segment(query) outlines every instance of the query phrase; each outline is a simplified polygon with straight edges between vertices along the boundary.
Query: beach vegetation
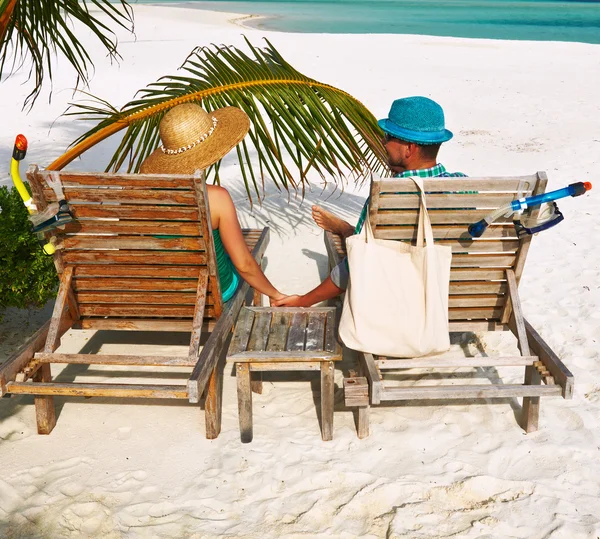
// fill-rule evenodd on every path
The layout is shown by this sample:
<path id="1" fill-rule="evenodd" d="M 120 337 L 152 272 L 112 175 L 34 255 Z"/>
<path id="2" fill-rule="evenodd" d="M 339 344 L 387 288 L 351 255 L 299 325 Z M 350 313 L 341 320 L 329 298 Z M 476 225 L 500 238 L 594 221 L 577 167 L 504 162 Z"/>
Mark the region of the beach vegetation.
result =
<path id="1" fill-rule="evenodd" d="M 133 31 L 133 12 L 131 7 L 125 0 L 0 0 L 0 81 L 30 62 L 29 80 L 34 79 L 32 92 L 26 97 L 24 105 L 32 107 L 40 93 L 46 76 L 51 80 L 53 76 L 52 61 L 57 52 L 61 53 L 74 69 L 77 77 L 76 86 L 87 85 L 89 74 L 94 64 L 87 49 L 77 36 L 77 26 L 82 25 L 97 38 L 112 60 L 119 59 L 116 34 L 107 24 L 112 24 Z M 104 14 L 108 19 L 106 23 L 101 20 L 97 14 Z"/>
<path id="2" fill-rule="evenodd" d="M 13 307 L 22 308 L 43 306 L 49 299 L 55 297 L 58 286 L 58 279 L 52 257 L 45 255 L 37 240 L 36 236 L 31 232 L 31 224 L 28 219 L 28 213 L 16 188 L 9 188 L 5 186 L 0 186 L 0 308 Z"/>
<path id="3" fill-rule="evenodd" d="M 72 105 L 66 114 L 83 120 L 95 122 L 95 126 L 75 141 L 70 149 L 48 166 L 48 170 L 59 170 L 87 150 L 113 134 L 125 129 L 122 140 L 106 167 L 106 171 L 116 171 L 125 166 L 129 172 L 137 172 L 141 164 L 159 145 L 159 123 L 168 110 L 181 103 L 198 103 L 208 112 L 222 107 L 235 106 L 247 112 L 251 123 L 249 134 L 236 148 L 240 168 L 250 201 L 253 192 L 260 198 L 266 181 L 273 181 L 278 189 L 304 191 L 309 170 L 315 171 L 324 182 L 349 177 L 357 181 L 385 170 L 386 157 L 381 131 L 374 116 L 362 103 L 344 91 L 306 76 L 289 64 L 267 39 L 265 48 L 254 47 L 246 38 L 249 53 L 232 46 L 198 47 L 188 56 L 176 75 L 164 76 L 138 92 L 134 98 L 119 109 L 102 99 L 87 93 L 85 100 Z M 218 183 L 220 161 L 207 170 L 207 176 Z"/>

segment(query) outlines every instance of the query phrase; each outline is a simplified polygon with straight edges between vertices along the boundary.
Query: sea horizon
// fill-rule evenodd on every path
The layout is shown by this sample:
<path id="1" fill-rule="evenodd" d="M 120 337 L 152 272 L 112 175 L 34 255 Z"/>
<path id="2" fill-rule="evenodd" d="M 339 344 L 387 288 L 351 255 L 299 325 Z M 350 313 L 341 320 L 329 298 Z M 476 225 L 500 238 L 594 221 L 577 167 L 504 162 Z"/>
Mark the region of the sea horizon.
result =
<path id="1" fill-rule="evenodd" d="M 543 41 L 561 41 L 600 44 L 600 0 L 347 0 L 267 0 L 257 1 L 203 0 L 144 0 L 136 3 L 189 8 L 254 15 L 242 22 L 245 26 L 261 30 L 300 33 L 330 33 L 359 34 L 372 33 L 425 35 L 451 37 Z"/>

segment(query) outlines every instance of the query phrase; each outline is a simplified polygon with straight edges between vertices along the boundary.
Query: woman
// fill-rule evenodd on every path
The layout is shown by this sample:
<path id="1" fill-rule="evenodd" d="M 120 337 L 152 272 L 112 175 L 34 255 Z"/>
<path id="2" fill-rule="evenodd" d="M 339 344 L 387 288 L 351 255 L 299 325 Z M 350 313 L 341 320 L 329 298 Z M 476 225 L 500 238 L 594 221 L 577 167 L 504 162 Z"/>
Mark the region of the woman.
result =
<path id="1" fill-rule="evenodd" d="M 249 130 L 250 123 L 247 115 L 241 110 L 234 107 L 227 107 L 216 110 L 209 114 L 196 104 L 183 104 L 175 107 L 166 113 L 159 126 L 161 145 L 141 164 L 140 173 L 171 174 L 192 174 L 196 171 L 205 169 L 221 159 L 242 140 Z M 230 300 L 238 286 L 240 277 L 256 290 L 270 298 L 271 303 L 287 297 L 274 288 L 250 253 L 244 239 L 233 202 L 227 190 L 219 186 L 207 185 L 208 200 L 223 301 Z"/>

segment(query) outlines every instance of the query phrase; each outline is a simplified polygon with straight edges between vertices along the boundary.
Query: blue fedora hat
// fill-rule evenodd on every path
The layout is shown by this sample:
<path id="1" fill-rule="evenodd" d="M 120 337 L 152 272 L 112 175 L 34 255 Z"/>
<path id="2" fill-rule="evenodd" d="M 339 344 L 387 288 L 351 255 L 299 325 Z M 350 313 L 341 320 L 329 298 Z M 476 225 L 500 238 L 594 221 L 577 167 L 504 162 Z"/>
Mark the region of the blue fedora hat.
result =
<path id="1" fill-rule="evenodd" d="M 454 136 L 451 131 L 445 129 L 445 122 L 443 110 L 439 104 L 428 98 L 419 96 L 396 99 L 392 105 L 389 113 L 389 117 L 378 121 L 378 125 L 387 133 L 396 138 L 419 144 L 436 144 L 446 142 Z"/>

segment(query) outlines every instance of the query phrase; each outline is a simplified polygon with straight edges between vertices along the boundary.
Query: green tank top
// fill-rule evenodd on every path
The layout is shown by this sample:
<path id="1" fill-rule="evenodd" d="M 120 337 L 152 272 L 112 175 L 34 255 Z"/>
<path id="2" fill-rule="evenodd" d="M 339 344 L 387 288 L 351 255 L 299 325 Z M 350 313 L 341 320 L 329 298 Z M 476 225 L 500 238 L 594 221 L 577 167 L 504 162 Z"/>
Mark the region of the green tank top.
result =
<path id="1" fill-rule="evenodd" d="M 240 278 L 232 262 L 223 245 L 218 228 L 217 230 L 213 230 L 214 243 L 217 263 L 217 269 L 221 290 L 222 298 L 224 302 L 228 301 L 234 294 L 239 284 Z"/>
<path id="2" fill-rule="evenodd" d="M 218 229 L 213 230 L 213 235 L 217 264 L 217 271 L 219 278 L 222 299 L 224 303 L 231 298 L 237 289 L 240 278 L 232 262 L 223 245 Z M 182 236 L 166 235 L 156 235 L 152 237 L 163 239 L 177 238 Z"/>

